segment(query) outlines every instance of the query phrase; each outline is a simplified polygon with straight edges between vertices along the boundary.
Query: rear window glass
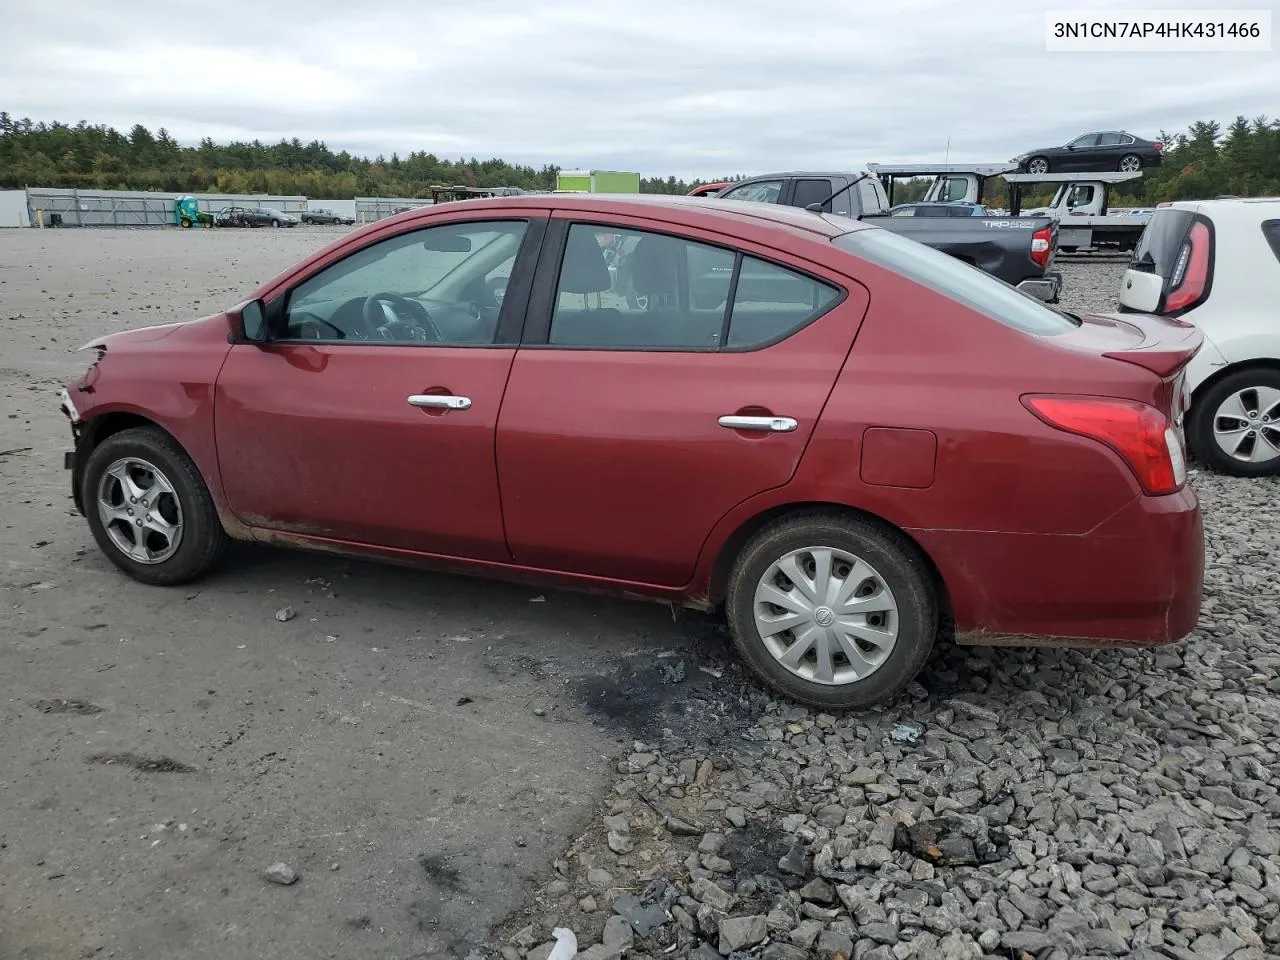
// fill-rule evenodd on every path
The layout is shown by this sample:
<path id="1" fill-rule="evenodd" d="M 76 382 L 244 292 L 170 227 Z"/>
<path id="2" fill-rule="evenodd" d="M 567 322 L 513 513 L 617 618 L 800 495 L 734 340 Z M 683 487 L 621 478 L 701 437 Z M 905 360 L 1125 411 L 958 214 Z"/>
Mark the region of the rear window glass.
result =
<path id="1" fill-rule="evenodd" d="M 1278 260 L 1280 260 L 1280 219 L 1274 219 L 1263 222 L 1262 227 L 1263 232 L 1272 251 Z"/>
<path id="2" fill-rule="evenodd" d="M 916 282 L 1015 329 L 1035 335 L 1058 335 L 1074 330 L 1078 326 L 1073 319 L 1044 305 L 1039 301 L 981 270 L 925 245 L 882 229 L 872 228 L 837 236 L 833 242 L 837 247 Z"/>
<path id="3" fill-rule="evenodd" d="M 1152 273 L 1165 278 L 1169 277 L 1194 216 L 1190 211 L 1167 208 L 1157 209 L 1148 222 L 1132 255 L 1131 266 L 1135 269 Z"/>

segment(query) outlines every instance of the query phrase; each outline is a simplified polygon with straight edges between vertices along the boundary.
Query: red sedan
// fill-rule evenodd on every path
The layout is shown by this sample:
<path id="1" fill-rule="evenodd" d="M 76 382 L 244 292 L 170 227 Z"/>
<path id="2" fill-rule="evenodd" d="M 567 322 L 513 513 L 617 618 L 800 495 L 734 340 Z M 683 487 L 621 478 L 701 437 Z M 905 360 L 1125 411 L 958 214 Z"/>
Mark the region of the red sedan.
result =
<path id="1" fill-rule="evenodd" d="M 67 458 L 76 502 L 106 557 L 138 580 L 167 586 L 207 572 L 232 537 L 668 601 L 725 612 L 738 652 L 769 685 L 800 701 L 829 708 L 861 707 L 890 698 L 921 670 L 943 620 L 952 620 L 961 643 L 1164 644 L 1185 636 L 1198 620 L 1204 549 L 1198 501 L 1185 482 L 1183 368 L 1202 343 L 1194 325 L 1145 315 L 1078 317 L 1051 309 L 965 264 L 875 226 L 779 205 L 671 197 L 522 195 L 410 211 L 353 232 L 264 285 L 234 309 L 201 319 L 113 334 L 94 341 L 98 360 L 61 395 L 76 441 Z"/>

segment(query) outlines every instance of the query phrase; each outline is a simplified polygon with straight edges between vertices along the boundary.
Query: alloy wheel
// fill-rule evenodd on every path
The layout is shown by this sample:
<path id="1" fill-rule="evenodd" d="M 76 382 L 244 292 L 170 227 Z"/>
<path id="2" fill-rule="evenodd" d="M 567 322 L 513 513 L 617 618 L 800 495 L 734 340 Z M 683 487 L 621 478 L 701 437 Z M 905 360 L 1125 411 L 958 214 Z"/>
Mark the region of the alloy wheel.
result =
<path id="1" fill-rule="evenodd" d="M 1042 158 L 1036 158 L 1028 164 L 1028 172 L 1034 174 L 1043 174 L 1048 172 L 1048 161 Z"/>
<path id="2" fill-rule="evenodd" d="M 128 558 L 141 564 L 159 564 L 172 557 L 181 543 L 183 532 L 182 508 L 172 482 L 153 464 L 136 456 L 115 460 L 103 474 L 98 484 L 96 510 L 111 543 Z"/>
<path id="3" fill-rule="evenodd" d="M 1216 410 L 1212 425 L 1214 439 L 1224 454 L 1236 460 L 1257 464 L 1273 460 L 1280 455 L 1280 389 L 1266 386 L 1254 386 L 1240 390 L 1228 396 Z"/>
<path id="4" fill-rule="evenodd" d="M 1141 162 L 1140 158 L 1134 155 L 1127 155 L 1120 160 L 1119 170 L 1122 172 L 1136 172 L 1141 170 Z"/>
<path id="5" fill-rule="evenodd" d="M 770 565 L 756 584 L 753 609 L 755 626 L 768 652 L 786 669 L 799 678 L 824 685 L 844 685 L 864 680 L 882 666 L 898 641 L 899 614 L 897 601 L 881 573 L 863 559 L 845 550 L 826 547 L 807 547 L 791 551 Z"/>

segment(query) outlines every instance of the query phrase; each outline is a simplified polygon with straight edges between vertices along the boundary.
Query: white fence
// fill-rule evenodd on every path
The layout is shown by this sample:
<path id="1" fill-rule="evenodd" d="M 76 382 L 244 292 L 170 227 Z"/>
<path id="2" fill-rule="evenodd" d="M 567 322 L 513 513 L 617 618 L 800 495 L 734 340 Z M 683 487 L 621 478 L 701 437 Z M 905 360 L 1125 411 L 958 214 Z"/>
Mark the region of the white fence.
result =
<path id="1" fill-rule="evenodd" d="M 301 196 L 192 194 L 161 192 L 86 190 L 59 188 L 29 188 L 25 191 L 29 226 L 158 226 L 176 224 L 175 201 L 181 196 L 195 196 L 201 210 L 213 213 L 226 206 L 239 206 L 253 208 L 272 207 L 295 215 L 307 210 L 307 199 Z"/>

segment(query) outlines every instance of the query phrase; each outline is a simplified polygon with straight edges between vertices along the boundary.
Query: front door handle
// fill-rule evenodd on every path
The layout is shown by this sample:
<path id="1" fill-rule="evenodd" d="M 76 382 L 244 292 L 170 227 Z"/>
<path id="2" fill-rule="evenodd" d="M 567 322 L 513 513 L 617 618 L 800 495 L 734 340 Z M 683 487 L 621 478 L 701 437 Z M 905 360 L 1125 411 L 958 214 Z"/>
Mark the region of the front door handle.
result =
<path id="1" fill-rule="evenodd" d="M 797 430 L 798 424 L 794 418 L 774 416 L 749 416 L 727 415 L 719 418 L 719 425 L 728 429 L 776 432 L 791 432 Z"/>
<path id="2" fill-rule="evenodd" d="M 424 408 L 437 408 L 459 410 L 465 410 L 470 408 L 472 402 L 470 398 L 464 396 L 448 395 L 410 395 L 406 401 L 411 405 Z"/>

